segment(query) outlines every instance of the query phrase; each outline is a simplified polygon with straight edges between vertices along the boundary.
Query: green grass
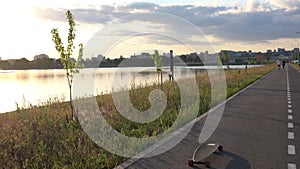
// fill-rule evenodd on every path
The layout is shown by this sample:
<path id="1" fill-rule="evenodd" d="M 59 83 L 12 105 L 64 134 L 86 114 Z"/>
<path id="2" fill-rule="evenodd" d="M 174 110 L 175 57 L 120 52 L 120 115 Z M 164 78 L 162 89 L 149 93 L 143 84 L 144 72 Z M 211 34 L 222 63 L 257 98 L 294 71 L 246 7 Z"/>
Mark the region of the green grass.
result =
<path id="1" fill-rule="evenodd" d="M 68 104 L 57 101 L 51 102 L 39 107 L 34 107 L 27 109 L 19 109 L 16 111 L 0 115 L 0 166 L 4 168 L 113 168 L 128 158 L 126 158 L 111 154 L 95 144 L 85 133 L 78 122 L 72 120 L 67 122 L 66 114 L 70 115 L 70 109 Z M 114 129 L 130 137 L 149 137 L 157 135 L 170 128 L 170 127 L 176 119 L 180 109 L 181 96 L 178 86 L 173 82 L 166 82 L 163 86 L 163 90 L 167 97 L 167 107 L 164 112 L 159 118 L 152 122 L 144 124 L 136 123 L 129 121 L 119 114 L 114 106 L 111 94 L 97 96 L 97 101 L 99 108 L 106 119 Z M 273 64 L 261 67 L 246 70 L 233 70 L 225 71 L 227 86 L 227 98 L 261 77 L 276 67 Z M 131 101 L 135 108 L 141 111 L 149 109 L 151 105 L 148 100 L 149 93 L 154 89 L 160 88 L 160 85 L 142 86 L 133 85 L 130 94 Z M 208 75 L 203 73 L 196 77 L 199 88 L 200 101 L 198 115 L 208 110 L 212 106 L 210 97 L 211 91 Z M 183 125 L 192 119 L 185 119 L 180 123 Z"/>

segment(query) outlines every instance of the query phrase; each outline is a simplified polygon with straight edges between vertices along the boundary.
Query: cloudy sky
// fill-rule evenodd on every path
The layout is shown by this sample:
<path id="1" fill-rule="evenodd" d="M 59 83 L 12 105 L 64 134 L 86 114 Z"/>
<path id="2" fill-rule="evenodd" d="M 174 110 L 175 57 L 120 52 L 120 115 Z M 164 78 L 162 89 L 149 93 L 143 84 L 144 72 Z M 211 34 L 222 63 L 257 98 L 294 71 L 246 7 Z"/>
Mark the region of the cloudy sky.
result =
<path id="1" fill-rule="evenodd" d="M 136 0 L 116 0 L 104 2 L 96 0 L 80 0 L 66 1 L 54 0 L 50 1 L 20 0 L 10 0 L 0 5 L 0 58 L 5 59 L 26 57 L 31 60 L 35 54 L 45 53 L 54 58 L 58 57 L 53 45 L 50 32 L 52 28 L 58 28 L 62 35 L 66 34 L 68 28 L 64 14 L 69 8 L 74 15 L 77 26 L 77 42 L 81 42 L 88 47 L 102 46 L 103 50 L 96 50 L 92 52 L 93 56 L 102 53 L 112 58 L 122 55 L 126 57 L 134 53 L 154 49 L 173 49 L 178 54 L 194 50 L 199 53 L 201 51 L 217 52 L 222 49 L 264 51 L 281 47 L 291 49 L 298 46 L 300 38 L 300 24 L 300 0 L 235 0 L 231 1 L 225 0 L 188 0 L 184 1 L 170 0 L 146 0 L 142 1 Z M 150 15 L 154 12 L 160 15 Z"/>

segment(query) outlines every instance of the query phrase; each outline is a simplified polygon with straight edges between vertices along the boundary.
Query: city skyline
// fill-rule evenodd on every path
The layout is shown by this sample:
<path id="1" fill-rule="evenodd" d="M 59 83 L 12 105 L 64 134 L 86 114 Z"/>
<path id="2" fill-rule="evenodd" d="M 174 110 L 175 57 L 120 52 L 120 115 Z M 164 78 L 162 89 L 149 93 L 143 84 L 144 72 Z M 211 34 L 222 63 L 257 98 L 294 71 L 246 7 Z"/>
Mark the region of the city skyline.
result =
<path id="1" fill-rule="evenodd" d="M 269 49 L 265 51 L 255 51 L 251 50 L 251 49 L 247 51 L 245 50 L 234 50 L 222 49 L 213 53 L 209 53 L 208 51 L 196 51 L 189 53 L 184 53 L 176 54 L 173 56 L 177 57 L 185 55 L 195 54 L 200 55 L 205 54 L 209 56 L 210 55 L 222 55 L 222 53 L 227 52 L 241 54 L 251 54 L 254 56 L 258 54 L 263 54 L 265 55 L 270 54 L 277 57 L 279 53 L 280 54 L 284 57 L 289 56 L 289 57 L 293 56 L 296 51 L 296 54 L 299 54 L 299 48 L 295 47 L 297 48 L 290 49 L 282 48 L 273 49 Z M 119 57 L 111 58 L 107 56 L 100 54 L 93 55 L 89 57 L 82 59 L 85 60 L 100 59 L 99 61 L 103 59 L 118 59 L 123 58 L 121 59 L 134 58 L 143 58 L 148 57 L 146 58 L 151 58 L 152 54 L 154 54 L 154 51 L 141 51 L 143 52 L 133 53 L 131 54 L 126 56 L 122 55 L 119 55 Z M 35 61 L 40 59 L 41 60 L 45 58 L 54 60 L 52 59 L 60 60 L 60 58 L 58 58 L 52 57 L 44 53 L 40 53 L 42 54 L 33 55 L 35 56 L 30 59 L 28 59 L 24 57 L 15 59 L 4 59 L 0 58 L 0 60 L 5 61 L 11 61 L 13 62 L 17 60 L 26 59 L 29 61 Z M 169 57 L 170 52 L 166 52 L 158 51 L 161 56 Z M 76 59 L 75 57 L 71 57 L 71 58 L 75 63 Z"/>
<path id="2" fill-rule="evenodd" d="M 264 52 L 270 49 L 285 48 L 289 50 L 299 46 L 300 34 L 296 34 L 300 29 L 300 1 L 290 0 L 265 0 L 261 1 L 255 0 L 237 0 L 229 2 L 223 0 L 207 1 L 209 0 L 195 1 L 191 0 L 183 2 L 175 1 L 134 1 L 128 0 L 124 1 L 100 2 L 92 0 L 83 2 L 79 1 L 74 1 L 70 3 L 57 1 L 49 2 L 28 1 L 24 2 L 15 0 L 0 6 L 2 26 L 0 36 L 2 37 L 0 41 L 1 48 L 0 55 L 1 59 L 16 59 L 24 57 L 30 60 L 37 54 L 44 53 L 54 58 L 58 58 L 58 54 L 55 51 L 50 32 L 52 28 L 58 28 L 63 36 L 68 28 L 64 15 L 67 9 L 71 10 L 75 17 L 75 21 L 77 24 L 77 36 L 76 45 L 79 42 L 86 44 L 95 33 L 106 25 L 119 18 L 133 14 L 145 14 L 151 12 L 166 13 L 181 18 L 194 25 L 205 35 L 211 45 L 209 52 L 212 53 L 222 50 L 235 50 L 248 51 L 248 50 Z M 122 44 L 119 49 L 110 53 L 110 58 L 120 57 L 120 55 L 127 56 L 133 53 L 140 52 L 146 49 L 173 49 L 177 54 L 190 53 L 175 42 L 167 39 L 162 40 L 155 36 L 133 37 Z M 201 51 L 205 51 L 205 45 L 200 49 L 201 43 L 195 42 L 196 36 L 191 32 L 185 32 L 186 40 L 197 52 Z M 153 23 L 147 23 L 139 18 L 134 18 L 134 24 L 143 23 L 146 28 L 154 27 L 164 33 L 168 27 L 163 25 Z M 181 33 L 184 29 L 184 25 L 178 25 L 175 30 Z M 136 44 L 140 45 L 141 51 L 137 51 Z M 148 46 L 139 43 L 146 42 Z"/>

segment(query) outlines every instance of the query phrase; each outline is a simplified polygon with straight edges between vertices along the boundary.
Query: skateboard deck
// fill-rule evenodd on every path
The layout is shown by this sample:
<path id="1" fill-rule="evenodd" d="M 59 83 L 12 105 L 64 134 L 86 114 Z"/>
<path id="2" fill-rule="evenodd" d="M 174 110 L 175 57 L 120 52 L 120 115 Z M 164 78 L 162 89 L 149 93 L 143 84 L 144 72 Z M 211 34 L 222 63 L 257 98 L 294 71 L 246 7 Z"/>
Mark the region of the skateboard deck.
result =
<path id="1" fill-rule="evenodd" d="M 189 166 L 193 166 L 195 164 L 203 164 L 207 167 L 210 167 L 210 162 L 208 161 L 201 161 L 203 160 L 218 150 L 221 151 L 223 151 L 223 146 L 222 146 L 217 143 L 207 143 L 199 146 L 197 148 L 194 152 L 193 157 L 191 160 L 188 160 L 188 164 Z"/>

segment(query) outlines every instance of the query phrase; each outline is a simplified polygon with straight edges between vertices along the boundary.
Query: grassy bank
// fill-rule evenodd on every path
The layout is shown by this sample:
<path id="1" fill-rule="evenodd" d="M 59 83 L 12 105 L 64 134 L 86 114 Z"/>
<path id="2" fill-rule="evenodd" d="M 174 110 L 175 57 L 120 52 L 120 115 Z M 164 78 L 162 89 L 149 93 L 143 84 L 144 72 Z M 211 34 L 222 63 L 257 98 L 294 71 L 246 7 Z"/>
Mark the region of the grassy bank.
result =
<path id="1" fill-rule="evenodd" d="M 75 121 L 67 121 L 66 117 L 66 113 L 70 111 L 68 103 L 50 102 L 40 107 L 31 108 L 0 115 L 0 167 L 7 168 L 112 168 L 124 161 L 126 158 L 114 155 L 106 151 L 92 142 L 82 129 L 79 123 Z M 162 88 L 167 98 L 167 107 L 162 115 L 157 120 L 145 124 L 135 123 L 127 120 L 117 112 L 110 94 L 98 96 L 97 101 L 99 108 L 104 115 L 106 119 L 114 129 L 128 136 L 135 137 L 150 137 L 161 133 L 169 128 L 173 123 L 177 116 L 180 109 L 180 93 L 179 88 L 176 83 L 166 82 Z M 273 64 L 261 67 L 248 69 L 247 71 L 243 70 L 231 70 L 225 71 L 227 84 L 227 95 L 228 97 L 255 81 L 270 71 L 275 68 Z M 154 89 L 160 88 L 160 86 L 139 86 L 133 85 L 130 91 L 131 101 L 135 108 L 142 111 L 147 110 L 150 106 L 148 99 L 148 94 Z M 203 73 L 196 77 L 199 86 L 200 98 L 199 115 L 208 110 L 211 106 L 211 95 L 209 79 L 207 74 Z"/>
<path id="2" fill-rule="evenodd" d="M 299 63 L 290 63 L 290 65 L 294 67 L 296 70 L 300 70 L 300 68 L 298 64 Z"/>

